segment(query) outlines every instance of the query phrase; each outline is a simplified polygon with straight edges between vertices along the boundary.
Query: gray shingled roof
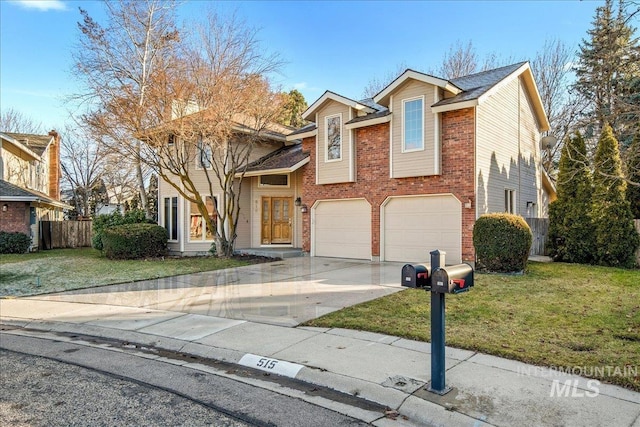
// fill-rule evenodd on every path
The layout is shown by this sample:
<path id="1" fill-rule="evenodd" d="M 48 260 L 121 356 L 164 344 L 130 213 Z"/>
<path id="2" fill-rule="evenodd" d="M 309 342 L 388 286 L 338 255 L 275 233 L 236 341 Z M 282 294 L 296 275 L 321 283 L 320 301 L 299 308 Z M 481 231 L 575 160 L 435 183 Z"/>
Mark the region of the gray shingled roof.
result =
<path id="1" fill-rule="evenodd" d="M 345 123 L 346 124 L 351 124 L 360 122 L 370 120 L 377 118 L 386 116 L 392 113 L 386 108 L 382 111 L 377 111 L 379 112 L 369 114 L 364 116 L 360 116 L 353 119 Z"/>
<path id="2" fill-rule="evenodd" d="M 288 136 L 293 136 L 299 134 L 305 133 L 316 129 L 317 127 L 315 123 L 309 123 L 301 128 L 289 134 Z"/>
<path id="3" fill-rule="evenodd" d="M 515 64 L 457 78 L 449 80 L 464 91 L 453 97 L 442 100 L 432 106 L 439 106 L 452 104 L 477 99 L 506 77 L 524 65 L 526 61 Z"/>
<path id="4" fill-rule="evenodd" d="M 34 200 L 38 200 L 51 203 L 59 203 L 59 202 L 42 193 L 32 190 L 22 188 L 4 180 L 0 180 L 0 199 L 8 201 L 12 198 L 33 198 Z"/>
<path id="5" fill-rule="evenodd" d="M 2 132 L 7 135 L 17 140 L 21 143 L 30 148 L 34 152 L 40 156 L 42 155 L 51 141 L 53 137 L 50 135 L 42 135 L 22 133 L 18 133 Z"/>
<path id="6" fill-rule="evenodd" d="M 299 163 L 311 155 L 310 154 L 302 151 L 302 144 L 294 144 L 296 145 L 286 146 L 281 148 L 247 165 L 245 172 L 251 172 L 272 170 L 290 168 Z"/>

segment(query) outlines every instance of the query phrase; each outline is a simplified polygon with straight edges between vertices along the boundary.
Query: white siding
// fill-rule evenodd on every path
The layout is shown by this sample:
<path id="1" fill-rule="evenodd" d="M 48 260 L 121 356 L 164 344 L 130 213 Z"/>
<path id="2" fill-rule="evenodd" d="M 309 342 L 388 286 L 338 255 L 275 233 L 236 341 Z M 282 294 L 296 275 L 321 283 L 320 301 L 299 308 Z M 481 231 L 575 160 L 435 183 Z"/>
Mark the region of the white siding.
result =
<path id="1" fill-rule="evenodd" d="M 539 217 L 542 211 L 542 188 L 540 170 L 540 152 L 539 148 L 540 134 L 530 101 L 520 79 L 514 79 L 482 103 L 476 108 L 477 120 L 476 146 L 477 196 L 477 215 L 493 212 L 505 212 L 505 189 L 515 190 L 516 198 L 516 214 L 524 216 Z M 536 203 L 527 211 L 527 201 Z"/>

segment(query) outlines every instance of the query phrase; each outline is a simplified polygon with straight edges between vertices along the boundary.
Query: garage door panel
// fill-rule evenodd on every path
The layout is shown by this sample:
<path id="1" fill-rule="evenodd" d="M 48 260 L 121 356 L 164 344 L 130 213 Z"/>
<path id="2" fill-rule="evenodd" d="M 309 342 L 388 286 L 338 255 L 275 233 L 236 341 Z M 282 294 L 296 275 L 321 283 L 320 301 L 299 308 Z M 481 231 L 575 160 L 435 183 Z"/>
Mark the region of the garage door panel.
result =
<path id="1" fill-rule="evenodd" d="M 429 261 L 429 252 L 436 249 L 447 251 L 447 264 L 461 262 L 461 204 L 456 198 L 450 195 L 434 196 L 401 197 L 391 198 L 384 207 L 384 220 L 382 230 L 384 234 L 384 258 L 388 261 L 413 262 L 422 262 Z"/>
<path id="2" fill-rule="evenodd" d="M 371 259 L 371 208 L 367 201 L 360 199 L 353 200 L 320 201 L 315 208 L 314 219 L 314 255 L 321 256 L 366 259 Z"/>

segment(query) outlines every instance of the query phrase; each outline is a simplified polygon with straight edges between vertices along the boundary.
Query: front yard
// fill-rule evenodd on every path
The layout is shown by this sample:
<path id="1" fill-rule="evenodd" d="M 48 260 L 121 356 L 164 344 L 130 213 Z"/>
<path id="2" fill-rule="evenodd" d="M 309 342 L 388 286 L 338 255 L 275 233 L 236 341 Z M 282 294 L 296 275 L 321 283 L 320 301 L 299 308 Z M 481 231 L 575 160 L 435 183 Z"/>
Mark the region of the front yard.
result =
<path id="1" fill-rule="evenodd" d="M 468 293 L 446 296 L 446 341 L 449 346 L 473 350 L 547 367 L 575 368 L 574 372 L 640 391 L 640 270 L 630 270 L 558 263 L 529 263 L 529 271 L 524 276 L 508 275 L 476 274 L 476 286 Z M 309 326 L 346 328 L 383 333 L 423 341 L 430 341 L 430 293 L 423 290 L 408 289 L 392 295 L 335 312 L 307 323 Z"/>
<path id="2" fill-rule="evenodd" d="M 153 260 L 127 260 L 117 261 L 106 259 L 98 250 L 84 248 L 82 249 L 61 249 L 18 255 L 0 255 L 0 297 L 31 295 L 149 279 L 179 275 L 246 265 L 250 262 L 234 259 L 220 259 L 212 257 L 199 257 L 169 258 Z"/>

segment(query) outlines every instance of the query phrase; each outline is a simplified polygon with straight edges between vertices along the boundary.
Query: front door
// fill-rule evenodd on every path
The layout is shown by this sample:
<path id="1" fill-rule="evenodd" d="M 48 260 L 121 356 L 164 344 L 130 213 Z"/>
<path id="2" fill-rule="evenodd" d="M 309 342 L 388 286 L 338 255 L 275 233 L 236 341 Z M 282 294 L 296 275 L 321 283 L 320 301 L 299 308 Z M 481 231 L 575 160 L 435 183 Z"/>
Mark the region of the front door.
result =
<path id="1" fill-rule="evenodd" d="M 292 220 L 293 197 L 262 197 L 262 244 L 291 244 L 292 240 Z"/>

